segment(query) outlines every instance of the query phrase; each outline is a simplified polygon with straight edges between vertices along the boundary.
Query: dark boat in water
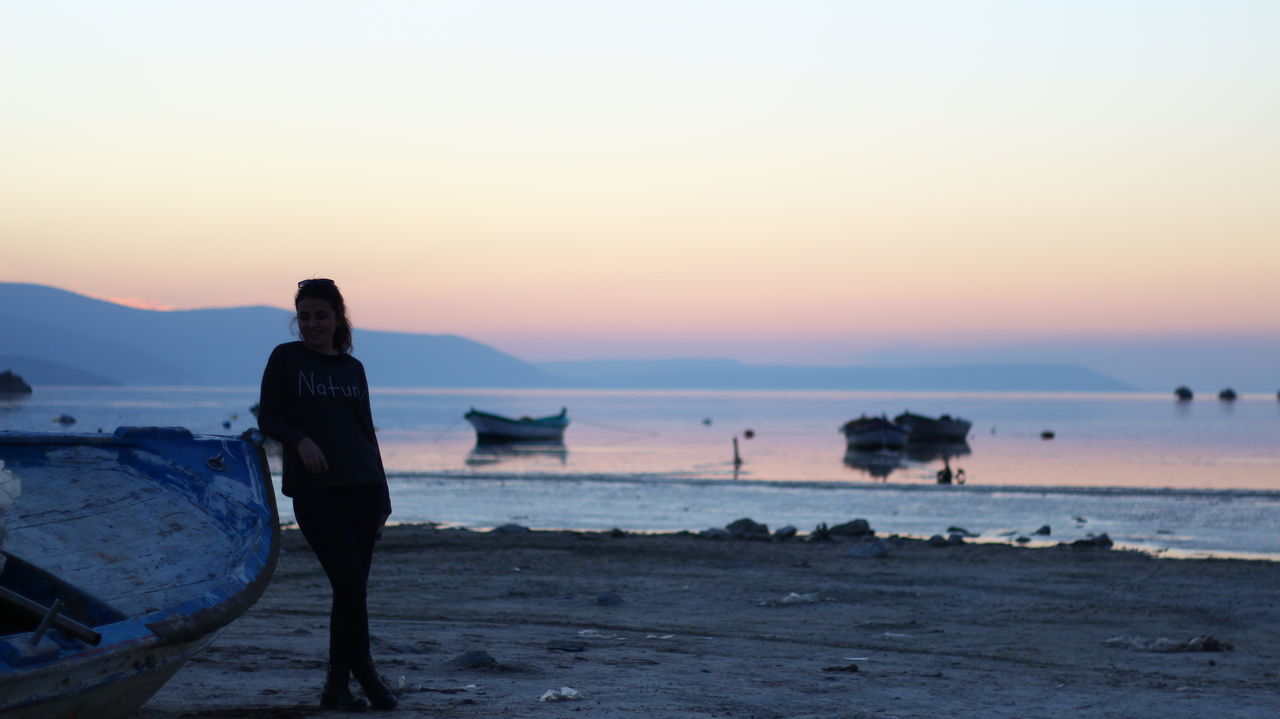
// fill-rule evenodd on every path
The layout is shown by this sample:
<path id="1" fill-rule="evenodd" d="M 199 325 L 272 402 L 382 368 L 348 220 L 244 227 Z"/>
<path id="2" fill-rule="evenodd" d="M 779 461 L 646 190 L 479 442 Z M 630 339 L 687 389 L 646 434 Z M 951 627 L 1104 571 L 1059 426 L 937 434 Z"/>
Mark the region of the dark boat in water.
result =
<path id="1" fill-rule="evenodd" d="M 1193 399 L 1194 395 L 1191 389 L 1186 386 L 1179 386 L 1175 391 L 1175 397 L 1180 401 L 1189 401 Z"/>
<path id="2" fill-rule="evenodd" d="M 193 436 L 187 429 L 120 427 L 112 434 L 0 433 L 0 719 L 121 719 L 132 715 L 199 650 L 257 601 L 273 575 L 277 554 L 279 530 L 273 488 L 257 431 L 240 436 Z"/>
<path id="3" fill-rule="evenodd" d="M 947 414 L 934 418 L 905 411 L 894 418 L 893 423 L 909 432 L 911 443 L 924 442 L 964 442 L 971 428 L 971 422 L 958 417 L 953 417 Z"/>
<path id="4" fill-rule="evenodd" d="M 949 462 L 952 458 L 968 455 L 971 451 L 966 439 L 971 426 L 970 421 L 945 414 L 935 418 L 904 411 L 891 422 L 886 418 L 862 416 L 841 426 L 846 438 L 847 447 L 844 462 L 846 466 L 865 472 L 878 479 L 884 479 L 896 469 L 906 466 L 906 462 L 925 463 L 941 460 L 945 470 L 939 473 L 939 483 L 950 483 L 952 478 Z"/>
<path id="5" fill-rule="evenodd" d="M 845 436 L 847 448 L 858 450 L 891 449 L 901 449 L 907 445 L 909 430 L 896 425 L 883 417 L 869 417 L 865 415 L 845 423 L 840 429 Z"/>
<path id="6" fill-rule="evenodd" d="M 1235 401 L 1238 397 L 1238 396 L 1234 389 L 1228 387 L 1220 391 L 1218 395 L 1218 399 L 1225 401 Z"/>
<path id="7" fill-rule="evenodd" d="M 562 408 L 559 414 L 536 418 L 532 417 L 512 418 L 480 411 L 473 408 L 464 416 L 475 427 L 478 443 L 529 442 L 558 442 L 563 440 L 563 434 L 569 423 L 567 416 L 567 408 Z"/>

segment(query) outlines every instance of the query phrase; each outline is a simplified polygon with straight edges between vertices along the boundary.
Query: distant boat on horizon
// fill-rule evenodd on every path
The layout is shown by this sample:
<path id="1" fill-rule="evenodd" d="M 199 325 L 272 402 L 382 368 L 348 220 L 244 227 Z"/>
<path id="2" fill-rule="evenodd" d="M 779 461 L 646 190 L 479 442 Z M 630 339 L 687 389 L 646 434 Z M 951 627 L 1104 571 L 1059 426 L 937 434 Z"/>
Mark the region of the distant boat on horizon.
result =
<path id="1" fill-rule="evenodd" d="M 558 414 L 535 418 L 526 416 L 518 418 L 512 418 L 471 408 L 465 416 L 475 429 L 478 443 L 496 443 L 529 441 L 552 442 L 562 441 L 564 432 L 570 422 L 567 416 L 567 408 L 563 408 Z"/>
<path id="2" fill-rule="evenodd" d="M 1232 388 L 1228 387 L 1220 391 L 1218 395 L 1218 399 L 1225 401 L 1235 401 L 1237 398 L 1237 393 Z"/>
<path id="3" fill-rule="evenodd" d="M 1174 391 L 1176 398 L 1180 401 L 1189 401 L 1193 399 L 1194 395 L 1191 389 L 1185 385 L 1184 386 L 1180 386 Z"/>

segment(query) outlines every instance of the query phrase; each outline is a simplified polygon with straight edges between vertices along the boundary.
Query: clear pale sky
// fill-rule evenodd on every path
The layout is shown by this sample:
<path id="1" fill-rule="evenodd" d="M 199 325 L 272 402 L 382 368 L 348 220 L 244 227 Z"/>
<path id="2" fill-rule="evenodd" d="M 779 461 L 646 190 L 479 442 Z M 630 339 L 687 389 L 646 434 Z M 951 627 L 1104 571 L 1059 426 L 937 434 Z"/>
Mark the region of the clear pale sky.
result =
<path id="1" fill-rule="evenodd" d="M 975 343 L 1211 333 L 1275 334 L 1280 323 L 1280 2 L 1148 0 L 857 2 L 707 0 L 240 2 L 0 0 L 0 281 L 41 283 L 144 307 L 289 306 L 294 280 L 318 275 L 338 279 L 362 328 L 461 334 L 531 360 L 612 357 L 733 357 L 753 362 L 847 363 L 894 343 Z"/>

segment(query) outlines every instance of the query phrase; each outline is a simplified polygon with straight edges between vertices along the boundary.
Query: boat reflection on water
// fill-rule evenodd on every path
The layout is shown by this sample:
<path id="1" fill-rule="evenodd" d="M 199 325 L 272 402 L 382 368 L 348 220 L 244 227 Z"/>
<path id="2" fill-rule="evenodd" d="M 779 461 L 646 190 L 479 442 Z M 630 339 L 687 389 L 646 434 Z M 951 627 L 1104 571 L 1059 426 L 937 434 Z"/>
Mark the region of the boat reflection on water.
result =
<path id="1" fill-rule="evenodd" d="M 972 450 L 966 441 L 953 442 L 923 443 L 915 442 L 908 445 L 905 452 L 907 459 L 913 462 L 924 464 L 940 460 L 946 462 L 953 458 L 970 455 Z"/>
<path id="2" fill-rule="evenodd" d="M 486 466 L 508 461 L 557 460 L 562 465 L 566 464 L 568 451 L 563 442 L 494 442 L 490 443 L 477 443 L 469 453 L 465 461 L 468 466 Z"/>
<path id="3" fill-rule="evenodd" d="M 874 450 L 863 450 L 848 448 L 844 456 L 844 464 L 849 467 L 863 472 L 876 479 L 885 480 L 894 470 L 907 467 L 903 451 L 886 449 Z"/>
<path id="4" fill-rule="evenodd" d="M 971 455 L 971 449 L 967 442 L 916 442 L 908 443 L 902 450 L 885 449 L 867 450 L 847 449 L 844 456 L 844 465 L 865 473 L 884 482 L 895 470 L 904 469 L 913 464 L 926 465 L 940 461 L 943 465 L 936 475 L 939 484 L 964 483 L 964 469 L 953 470 L 950 463 L 953 458 Z"/>

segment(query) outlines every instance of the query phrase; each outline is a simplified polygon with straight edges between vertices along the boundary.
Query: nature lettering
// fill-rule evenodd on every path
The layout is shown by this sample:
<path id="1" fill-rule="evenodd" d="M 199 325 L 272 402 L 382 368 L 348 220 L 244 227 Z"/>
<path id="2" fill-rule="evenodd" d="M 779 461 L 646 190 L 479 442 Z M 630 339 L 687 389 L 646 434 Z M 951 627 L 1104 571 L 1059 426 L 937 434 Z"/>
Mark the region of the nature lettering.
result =
<path id="1" fill-rule="evenodd" d="M 326 381 L 316 381 L 315 372 L 298 372 L 298 395 L 302 396 L 305 388 L 307 394 L 314 396 L 322 396 L 335 397 L 340 396 L 349 398 L 361 396 L 361 387 L 357 385 L 342 385 L 334 383 L 331 374 Z"/>

